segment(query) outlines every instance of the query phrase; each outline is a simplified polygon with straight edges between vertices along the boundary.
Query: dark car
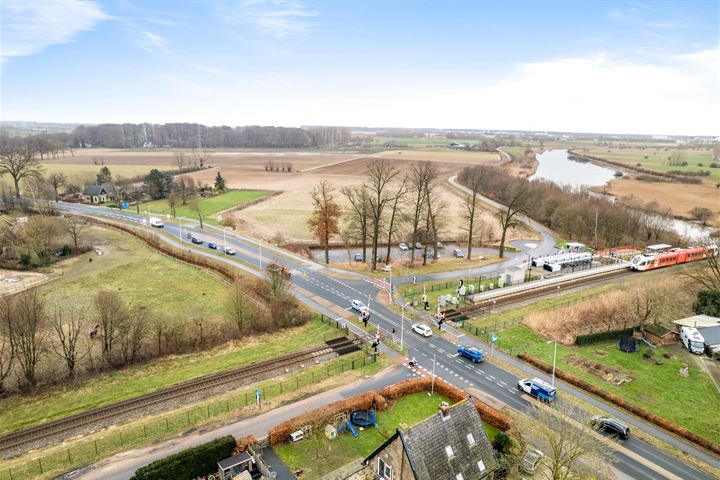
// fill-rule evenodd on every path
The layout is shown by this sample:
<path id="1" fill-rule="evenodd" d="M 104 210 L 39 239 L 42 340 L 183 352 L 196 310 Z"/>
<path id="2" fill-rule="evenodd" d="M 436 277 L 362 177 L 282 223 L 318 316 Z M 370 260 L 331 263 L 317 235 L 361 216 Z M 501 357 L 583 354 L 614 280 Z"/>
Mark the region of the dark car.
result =
<path id="1" fill-rule="evenodd" d="M 198 238 L 193 236 L 191 239 L 191 242 L 194 244 L 198 244 L 198 245 L 203 243 L 203 240 L 202 240 Z"/>
<path id="2" fill-rule="evenodd" d="M 596 415 L 591 418 L 591 423 L 598 429 L 618 436 L 623 439 L 626 439 L 630 433 L 630 428 L 626 425 L 615 419 L 605 416 Z"/>
<path id="3" fill-rule="evenodd" d="M 361 253 L 356 253 L 354 256 L 354 260 L 357 262 L 361 262 L 363 261 L 363 257 Z"/>
<path id="4" fill-rule="evenodd" d="M 219 249 L 218 248 L 217 244 L 213 242 L 209 242 L 208 244 L 208 248 L 215 250 Z"/>

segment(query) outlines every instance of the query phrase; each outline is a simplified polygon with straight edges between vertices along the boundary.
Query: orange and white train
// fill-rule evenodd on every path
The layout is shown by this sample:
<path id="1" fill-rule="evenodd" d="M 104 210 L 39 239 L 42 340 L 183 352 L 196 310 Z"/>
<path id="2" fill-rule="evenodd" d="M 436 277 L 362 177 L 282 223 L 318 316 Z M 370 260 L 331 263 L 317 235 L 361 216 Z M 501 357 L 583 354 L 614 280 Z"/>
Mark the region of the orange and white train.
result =
<path id="1" fill-rule="evenodd" d="M 655 245 L 648 248 L 645 254 L 634 256 L 630 263 L 630 269 L 638 271 L 645 271 L 704 259 L 718 254 L 718 246 L 712 245 L 684 248 L 672 248 L 668 245 Z"/>

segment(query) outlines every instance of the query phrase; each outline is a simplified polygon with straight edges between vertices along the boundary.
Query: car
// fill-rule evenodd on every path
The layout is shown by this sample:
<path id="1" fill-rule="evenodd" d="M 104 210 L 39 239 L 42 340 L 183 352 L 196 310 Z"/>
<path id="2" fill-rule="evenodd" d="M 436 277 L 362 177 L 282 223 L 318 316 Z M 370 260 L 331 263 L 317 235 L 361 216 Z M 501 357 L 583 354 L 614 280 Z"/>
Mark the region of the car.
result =
<path id="1" fill-rule="evenodd" d="M 362 262 L 363 260 L 363 255 L 360 253 L 355 253 L 354 256 L 354 261 L 357 262 Z"/>
<path id="2" fill-rule="evenodd" d="M 453 249 L 452 251 L 452 255 L 457 258 L 464 258 L 464 251 L 460 249 Z"/>
<path id="3" fill-rule="evenodd" d="M 208 248 L 215 250 L 219 249 L 217 244 L 213 242 L 209 242 L 208 244 Z"/>
<path id="4" fill-rule="evenodd" d="M 192 238 L 191 236 L 191 242 L 194 244 L 198 244 L 198 245 L 203 243 L 203 240 L 193 236 Z"/>
<path id="5" fill-rule="evenodd" d="M 164 223 L 158 218 L 154 218 L 154 217 L 149 219 L 149 225 L 156 228 L 162 228 L 164 227 Z"/>
<path id="6" fill-rule="evenodd" d="M 423 245 L 419 242 L 417 242 L 414 244 L 414 248 L 417 249 L 422 249 L 423 247 Z"/>
<path id="7" fill-rule="evenodd" d="M 604 430 L 604 431 L 618 436 L 623 439 L 626 439 L 630 433 L 630 428 L 621 422 L 613 418 L 599 415 L 591 416 L 591 423 L 599 430 Z"/>
<path id="8" fill-rule="evenodd" d="M 458 352 L 460 355 L 469 359 L 476 363 L 482 362 L 484 359 L 484 355 L 482 351 L 476 348 L 472 347 L 462 346 L 458 346 Z"/>
<path id="9" fill-rule="evenodd" d="M 224 253 L 227 255 L 235 255 L 236 253 L 237 252 L 233 249 L 229 247 L 225 247 L 224 249 Z"/>
<path id="10" fill-rule="evenodd" d="M 361 313 L 365 313 L 367 311 L 368 307 L 364 305 L 364 303 L 359 300 L 352 300 L 351 304 L 351 308 Z"/>
<path id="11" fill-rule="evenodd" d="M 520 470 L 526 473 L 532 474 L 536 469 L 540 461 L 544 456 L 542 452 L 538 450 L 529 450 L 525 455 L 520 465 Z"/>
<path id="12" fill-rule="evenodd" d="M 428 259 L 432 259 L 435 258 L 435 252 L 432 250 L 428 250 L 428 251 L 423 253 L 423 256 Z"/>
<path id="13" fill-rule="evenodd" d="M 430 327 L 422 323 L 412 324 L 412 330 L 417 333 L 423 336 L 428 337 L 432 336 L 432 331 Z"/>
<path id="14" fill-rule="evenodd" d="M 399 244 L 399 249 L 403 251 L 405 251 L 409 250 L 409 245 L 403 242 Z"/>

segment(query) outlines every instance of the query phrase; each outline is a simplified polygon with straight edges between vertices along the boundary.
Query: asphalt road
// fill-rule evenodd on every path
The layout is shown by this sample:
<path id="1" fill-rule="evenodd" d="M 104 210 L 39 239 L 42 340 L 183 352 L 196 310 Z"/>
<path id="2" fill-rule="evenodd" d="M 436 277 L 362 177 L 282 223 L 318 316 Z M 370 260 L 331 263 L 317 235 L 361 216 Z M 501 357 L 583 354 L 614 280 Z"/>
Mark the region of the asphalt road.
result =
<path id="1" fill-rule="evenodd" d="M 427 375 L 435 361 L 435 375 L 461 388 L 474 387 L 515 409 L 522 411 L 531 405 L 516 388 L 517 378 L 490 361 L 476 366 L 456 357 L 456 343 L 472 344 L 488 349 L 474 340 L 457 333 L 457 341 L 451 342 L 437 335 L 427 338 L 412 333 L 410 320 L 406 320 L 402 329 L 400 315 L 374 301 L 371 305 L 371 320 L 389 332 L 394 328 L 399 333 L 404 330 L 404 339 L 409 351 L 409 357 L 415 357 L 423 369 L 418 372 Z M 265 266 L 270 258 L 287 266 L 293 274 L 292 281 L 299 299 L 319 311 L 334 318 L 348 318 L 352 312 L 339 315 L 337 306 L 348 311 L 351 299 L 359 299 L 366 302 L 368 298 L 375 298 L 382 286 L 371 280 L 357 275 L 355 280 L 338 279 L 327 275 L 323 266 L 272 247 L 263 246 L 261 252 L 257 242 L 242 236 L 228 234 L 224 241 L 238 252 L 234 257 L 223 256 L 207 248 L 205 244 L 196 250 L 228 262 L 241 262 L 247 271 Z M 615 455 L 615 468 L 636 479 L 675 478 L 692 480 L 712 478 L 674 456 L 658 449 L 635 437 L 623 441 Z M 702 459 L 720 469 L 720 462 L 717 458 L 679 439 L 636 419 L 557 380 L 559 396 L 570 395 L 592 403 L 610 415 L 626 421 L 635 430 L 642 430 L 665 441 L 683 452 Z M 142 223 L 142 217 L 129 212 L 60 203 L 58 208 L 79 213 L 104 216 L 137 223 Z M 223 233 L 191 227 L 183 227 L 183 237 L 188 232 L 206 240 L 212 240 L 222 246 Z M 532 376 L 548 379 L 547 376 L 513 359 L 499 355 L 504 360 L 517 365 Z M 180 227 L 167 222 L 163 233 L 174 236 L 176 245 L 180 238 Z M 548 248 L 549 242 L 543 233 L 544 240 L 537 248 Z M 357 333 L 365 334 L 357 328 Z"/>

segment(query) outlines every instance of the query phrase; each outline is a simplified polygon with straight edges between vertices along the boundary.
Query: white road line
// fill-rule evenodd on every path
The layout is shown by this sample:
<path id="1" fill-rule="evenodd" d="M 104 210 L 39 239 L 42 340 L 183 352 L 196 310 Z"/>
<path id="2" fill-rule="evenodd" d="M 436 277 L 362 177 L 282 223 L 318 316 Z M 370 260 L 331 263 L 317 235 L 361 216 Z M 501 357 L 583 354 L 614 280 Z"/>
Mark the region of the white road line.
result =
<path id="1" fill-rule="evenodd" d="M 457 353 L 453 355 L 448 354 L 449 357 L 458 357 L 460 354 L 461 353 Z"/>

